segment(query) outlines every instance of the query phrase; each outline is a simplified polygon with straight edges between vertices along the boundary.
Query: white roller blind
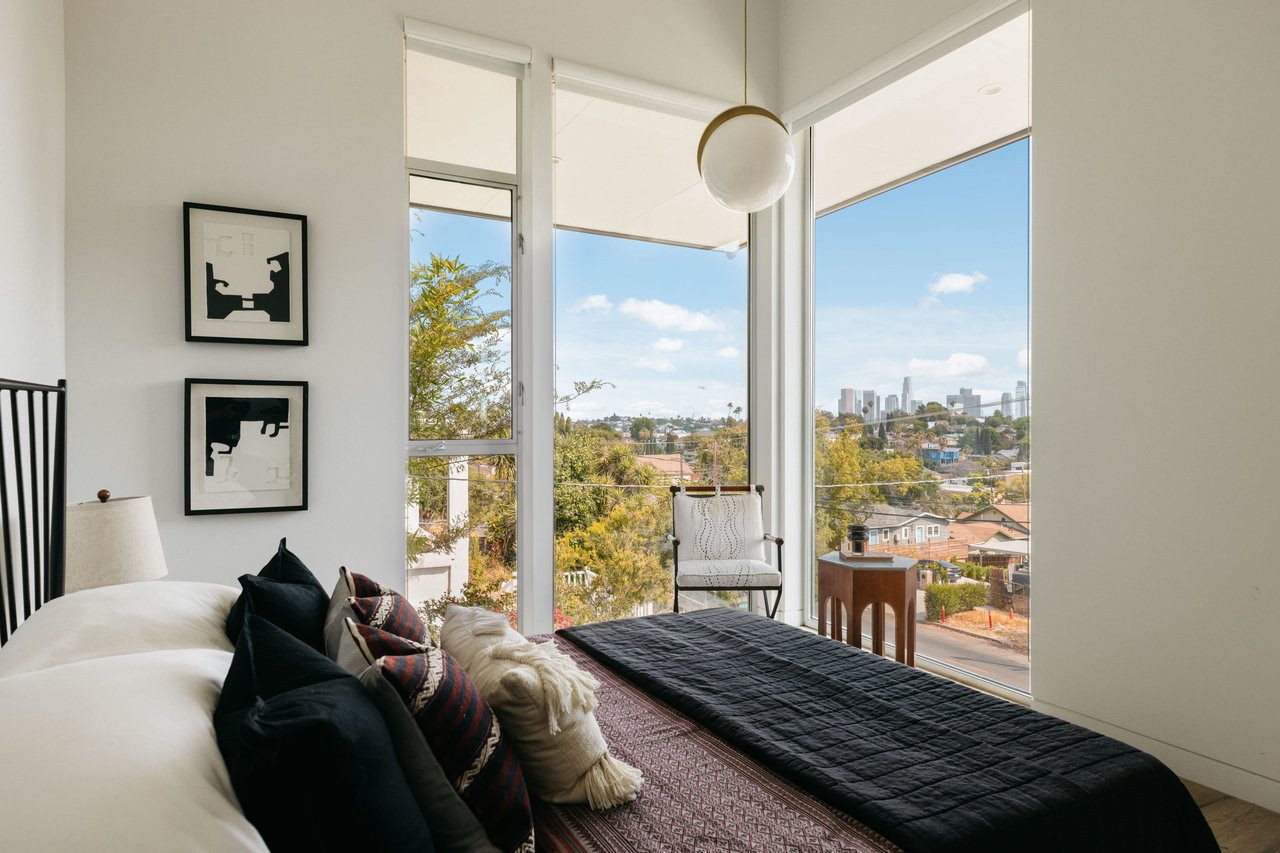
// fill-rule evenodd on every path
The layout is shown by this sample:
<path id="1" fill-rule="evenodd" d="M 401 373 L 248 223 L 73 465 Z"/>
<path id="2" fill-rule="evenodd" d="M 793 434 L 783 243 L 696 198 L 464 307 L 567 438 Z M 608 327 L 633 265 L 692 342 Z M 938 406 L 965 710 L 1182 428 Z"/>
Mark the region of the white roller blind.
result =
<path id="1" fill-rule="evenodd" d="M 697 144 L 708 120 L 731 105 L 705 96 L 559 60 L 555 62 L 556 87 L 556 226 L 703 248 L 738 249 L 747 239 L 747 216 L 720 208 L 707 194 L 697 170 Z"/>

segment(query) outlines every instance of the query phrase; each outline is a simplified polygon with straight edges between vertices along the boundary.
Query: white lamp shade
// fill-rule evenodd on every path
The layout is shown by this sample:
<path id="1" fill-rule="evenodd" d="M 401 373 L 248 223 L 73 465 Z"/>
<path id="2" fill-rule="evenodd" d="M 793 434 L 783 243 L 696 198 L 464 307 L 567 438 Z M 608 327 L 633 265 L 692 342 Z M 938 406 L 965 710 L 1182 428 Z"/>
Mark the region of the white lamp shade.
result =
<path id="1" fill-rule="evenodd" d="M 766 209 L 781 197 L 792 181 L 795 169 L 795 154 L 790 136 L 779 120 L 771 113 L 761 107 L 741 106 L 729 110 L 712 120 L 704 133 L 699 151 L 699 168 L 708 192 L 715 201 L 725 208 L 738 212 L 751 213 Z"/>
<path id="2" fill-rule="evenodd" d="M 65 589 L 67 593 L 85 589 L 128 582 L 159 579 L 167 575 L 167 568 L 150 497 L 142 496 L 81 503 L 68 506 L 66 514 L 66 570 Z"/>

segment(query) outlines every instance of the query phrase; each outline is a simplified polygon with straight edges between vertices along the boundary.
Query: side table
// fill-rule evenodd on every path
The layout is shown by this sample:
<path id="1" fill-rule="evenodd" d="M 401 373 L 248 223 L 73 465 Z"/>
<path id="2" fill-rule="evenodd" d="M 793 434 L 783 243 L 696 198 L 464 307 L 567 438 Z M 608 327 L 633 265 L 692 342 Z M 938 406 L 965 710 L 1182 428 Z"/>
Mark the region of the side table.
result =
<path id="1" fill-rule="evenodd" d="M 915 558 L 886 555 L 884 559 L 849 561 L 843 560 L 838 552 L 831 552 L 818 558 L 818 633 L 839 640 L 843 627 L 849 644 L 862 648 L 861 614 L 868 604 L 872 606 L 872 652 L 884 656 L 885 634 L 885 605 L 892 607 L 895 615 L 895 659 L 914 667 L 917 575 Z M 832 610 L 830 624 L 826 618 L 828 607 Z"/>

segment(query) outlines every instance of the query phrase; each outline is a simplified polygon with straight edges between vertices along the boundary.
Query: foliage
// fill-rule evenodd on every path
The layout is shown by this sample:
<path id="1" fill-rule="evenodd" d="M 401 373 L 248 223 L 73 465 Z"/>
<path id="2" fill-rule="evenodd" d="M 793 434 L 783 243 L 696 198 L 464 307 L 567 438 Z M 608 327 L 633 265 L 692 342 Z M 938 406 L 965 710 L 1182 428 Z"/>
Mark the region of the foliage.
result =
<path id="1" fill-rule="evenodd" d="M 503 589 L 502 582 L 491 572 L 475 572 L 475 561 L 472 561 L 472 577 L 462 587 L 461 594 L 456 596 L 445 595 L 419 603 L 417 609 L 427 626 L 434 640 L 438 642 L 440 626 L 449 605 L 476 606 L 506 614 L 512 627 L 516 627 L 516 593 Z"/>
<path id="2" fill-rule="evenodd" d="M 949 615 L 970 610 L 987 603 L 988 587 L 985 583 L 958 584 L 930 584 L 926 586 L 925 594 L 926 618 L 930 621 L 937 621 L 941 619 L 941 612 L 943 607 Z"/>
<path id="3" fill-rule="evenodd" d="M 501 282 L 509 280 L 509 267 L 489 262 L 473 268 L 455 258 L 444 258 L 433 254 L 428 262 L 414 264 L 410 270 L 409 361 L 409 435 L 416 439 L 509 437 L 511 428 L 509 348 L 505 344 L 511 328 L 509 310 L 489 310 L 485 305 L 498 295 Z"/>

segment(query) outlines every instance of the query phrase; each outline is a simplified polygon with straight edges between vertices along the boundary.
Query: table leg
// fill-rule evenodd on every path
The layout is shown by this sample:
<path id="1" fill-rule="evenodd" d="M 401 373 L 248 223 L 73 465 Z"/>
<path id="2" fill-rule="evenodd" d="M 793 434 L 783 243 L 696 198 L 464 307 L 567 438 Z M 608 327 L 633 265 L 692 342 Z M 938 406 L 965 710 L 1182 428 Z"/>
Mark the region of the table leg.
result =
<path id="1" fill-rule="evenodd" d="M 885 649 L 885 603 L 872 603 L 872 650 L 875 654 L 883 656 Z"/>

